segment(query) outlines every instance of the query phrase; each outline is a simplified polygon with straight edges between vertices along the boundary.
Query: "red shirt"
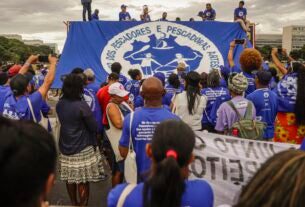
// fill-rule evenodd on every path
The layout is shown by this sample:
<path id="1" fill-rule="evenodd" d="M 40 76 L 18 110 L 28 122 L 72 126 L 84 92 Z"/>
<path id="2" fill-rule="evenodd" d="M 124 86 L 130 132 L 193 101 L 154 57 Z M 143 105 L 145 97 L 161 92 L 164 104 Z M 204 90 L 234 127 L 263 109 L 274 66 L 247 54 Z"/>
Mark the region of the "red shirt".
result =
<path id="1" fill-rule="evenodd" d="M 96 97 L 97 95 L 97 98 L 101 107 L 103 117 L 102 118 L 102 124 L 106 126 L 108 126 L 108 121 L 106 113 L 106 108 L 108 104 L 109 103 L 111 98 L 109 92 L 108 93 L 109 85 L 108 85 L 106 86 L 105 86 L 98 91 Z"/>

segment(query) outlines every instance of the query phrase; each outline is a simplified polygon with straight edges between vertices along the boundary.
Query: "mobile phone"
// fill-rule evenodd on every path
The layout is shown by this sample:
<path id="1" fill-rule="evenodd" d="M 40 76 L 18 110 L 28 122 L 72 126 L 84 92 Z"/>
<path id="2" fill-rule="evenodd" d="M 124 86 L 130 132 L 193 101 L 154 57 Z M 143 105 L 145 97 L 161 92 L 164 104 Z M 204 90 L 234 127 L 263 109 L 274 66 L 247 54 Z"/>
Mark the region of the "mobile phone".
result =
<path id="1" fill-rule="evenodd" d="M 245 43 L 245 39 L 235 39 L 235 44 L 241 44 L 241 45 Z"/>
<path id="2" fill-rule="evenodd" d="M 41 54 L 38 58 L 38 61 L 42 63 L 48 63 L 49 61 L 49 57 L 47 56 L 41 56 Z"/>
<path id="3" fill-rule="evenodd" d="M 283 51 L 282 48 L 278 48 L 278 53 L 281 54 L 282 54 Z"/>

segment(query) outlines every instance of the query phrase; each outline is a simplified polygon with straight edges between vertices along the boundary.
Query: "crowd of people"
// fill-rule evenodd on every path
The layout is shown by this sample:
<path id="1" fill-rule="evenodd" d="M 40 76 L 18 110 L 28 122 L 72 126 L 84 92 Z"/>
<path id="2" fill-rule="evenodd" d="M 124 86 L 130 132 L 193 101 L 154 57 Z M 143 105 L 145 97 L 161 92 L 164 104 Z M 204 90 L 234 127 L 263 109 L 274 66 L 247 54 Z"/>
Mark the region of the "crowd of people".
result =
<path id="1" fill-rule="evenodd" d="M 245 2 L 244 1 L 240 1 L 238 6 L 234 11 L 234 21 L 240 23 L 241 27 L 246 31 L 248 31 L 250 26 L 250 22 L 247 18 L 247 9 L 243 6 L 245 6 Z M 88 21 L 98 21 L 99 19 L 99 10 L 95 9 L 94 13 L 92 15 L 92 11 L 91 6 L 92 0 L 81 0 L 81 2 L 83 6 L 83 21 L 87 21 L 86 14 L 88 15 Z M 197 16 L 201 18 L 204 21 L 215 21 L 216 19 L 216 10 L 213 8 L 211 3 L 207 3 L 206 5 L 206 9 L 202 11 L 199 12 Z M 119 14 L 119 21 L 137 21 L 135 17 L 134 19 L 127 10 L 128 6 L 124 4 L 121 5 L 121 10 Z M 148 5 L 144 5 L 142 13 L 140 15 L 140 21 L 145 22 L 151 22 L 152 20 L 151 16 L 150 15 L 151 9 L 150 11 Z M 162 17 L 156 20 L 157 21 L 169 21 L 167 18 L 167 12 L 163 12 Z M 176 17 L 175 21 L 181 21 L 181 17 Z M 191 21 L 196 21 L 193 17 L 188 20 Z"/>
<path id="2" fill-rule="evenodd" d="M 261 55 L 256 49 L 244 48 L 238 63 L 233 61 L 233 54 L 236 47 L 244 47 L 232 41 L 228 55 L 229 67 L 222 66 L 221 70 L 213 69 L 208 73 L 199 74 L 195 71 L 186 72 L 186 64 L 179 63 L 175 72 L 167 77 L 162 73 L 156 73 L 151 77 L 144 77 L 139 69 L 129 69 L 129 79 L 122 72 L 123 66 L 117 62 L 112 64 L 110 73 L 106 82 L 99 85 L 96 81 L 93 69 L 74 68 L 71 73 L 62 77 L 63 84 L 60 97 L 56 107 L 56 111 L 61 127 L 58 146 L 59 150 L 58 163 L 59 179 L 66 182 L 67 191 L 73 206 L 88 206 L 90 188 L 90 183 L 105 180 L 111 176 L 113 189 L 108 196 L 108 206 L 180 206 L 213 206 L 214 197 L 212 188 L 206 181 L 188 181 L 188 166 L 193 160 L 192 153 L 195 141 L 194 132 L 205 130 L 209 132 L 257 140 L 301 144 L 305 136 L 305 92 L 304 88 L 305 78 L 305 66 L 289 57 L 283 48 L 280 56 L 287 56 L 288 64 L 283 64 L 279 57 L 279 51 L 275 47 L 272 51 L 272 58 L 279 71 L 265 64 Z M 54 178 L 56 154 L 55 146 L 50 135 L 50 124 L 44 125 L 41 120 L 47 119 L 50 108 L 47 103 L 48 92 L 55 77 L 57 58 L 49 55 L 49 67 L 34 72 L 31 66 L 39 60 L 38 56 L 31 55 L 23 66 L 14 65 L 6 72 L 0 72 L 0 107 L 2 115 L 0 129 L 1 144 L 0 157 L 1 165 L 0 176 L 4 183 L 26 183 L 17 176 L 19 170 L 31 179 L 37 179 L 32 191 L 27 194 L 22 194 L 22 188 L 14 193 L 9 191 L 1 192 L 8 196 L 2 203 L 7 204 L 13 200 L 16 204 L 7 206 L 19 206 L 20 202 L 45 206 L 45 199 L 52 185 Z M 275 156 L 266 163 L 243 190 L 236 206 L 251 206 L 264 205 L 265 200 L 258 192 L 255 199 L 249 199 L 253 194 L 253 188 L 257 185 L 265 186 L 263 191 L 270 196 L 278 196 L 282 191 L 274 192 L 270 190 L 280 175 L 285 176 L 281 169 L 296 165 L 303 166 L 304 152 L 288 151 Z M 295 196 L 304 189 L 293 184 L 293 179 L 299 179 L 297 169 L 291 172 L 289 190 L 296 192 L 287 203 L 296 203 L 303 201 Z M 17 163 L 31 162 L 38 167 L 39 175 L 32 175 L 33 169 Z M 280 200 L 267 200 L 270 205 L 284 206 L 279 204 Z M 259 179 L 264 179 L 263 173 L 267 173 L 270 179 L 262 184 Z M 38 151 L 39 161 L 34 158 L 30 151 Z M 109 175 L 106 169 L 109 164 L 113 175 Z M 270 174 L 271 165 L 279 169 Z M 287 162 L 279 162 L 278 159 L 287 159 Z M 10 175 L 15 175 L 19 178 L 15 180 Z M 133 184 L 122 184 L 127 181 Z"/>
<path id="3" fill-rule="evenodd" d="M 194 160 L 195 132 L 201 131 L 263 141 L 302 144 L 305 137 L 305 66 L 288 55 L 285 49 L 279 50 L 274 48 L 271 55 L 275 68 L 263 62 L 261 54 L 256 49 L 244 48 L 237 63 L 233 58 L 236 47 L 246 47 L 232 40 L 228 55 L 228 66 L 222 66 L 221 69 L 211 68 L 208 73 L 188 72 L 186 64 L 180 61 L 175 72 L 167 76 L 159 72 L 145 78 L 139 69 L 130 69 L 126 78 L 122 70 L 128 70 L 118 62 L 113 63 L 106 82 L 101 84 L 97 83 L 93 69 L 87 68 L 74 68 L 71 73 L 60 77 L 63 83 L 55 111 L 60 123 L 59 143 L 55 143 L 54 139 L 51 135 L 53 129 L 47 117 L 52 110 L 48 103 L 48 95 L 56 74 L 57 58 L 49 55 L 49 66 L 39 66 L 35 72 L 31 66 L 39 61 L 39 55 L 31 55 L 23 66 L 15 65 L 0 73 L 0 181 L 4 184 L 0 190 L 1 205 L 15 207 L 27 206 L 36 207 L 48 207 L 46 200 L 54 184 L 57 169 L 59 179 L 65 182 L 71 205 L 76 206 L 88 206 L 90 191 L 90 183 L 102 181 L 111 178 L 113 188 L 108 195 L 107 206 L 160 207 L 175 207 L 179 206 L 206 207 L 213 207 L 215 198 L 211 185 L 203 180 L 189 180 L 189 166 Z M 305 152 L 298 150 L 288 150 L 270 158 L 251 179 L 243 189 L 234 206 L 275 206 L 282 207 L 303 205 L 303 193 L 305 188 L 302 184 L 302 174 L 305 167 Z M 246 9 L 243 0 L 235 11 L 235 21 L 241 21 L 247 31 Z M 216 20 L 216 11 L 207 3 L 207 9 L 199 14 L 203 20 Z M 85 21 L 87 9 L 90 18 L 98 19 L 98 10 L 91 16 L 91 0 L 83 0 Z M 127 6 L 123 5 L 119 21 L 132 20 L 131 15 L 126 11 Z M 141 16 L 141 21 L 151 21 L 148 8 L 146 5 Z M 160 21 L 167 21 L 167 14 L 164 12 Z M 283 63 L 280 57 L 287 57 L 288 63 Z M 111 169 L 111 176 L 107 170 L 109 165 Z"/>

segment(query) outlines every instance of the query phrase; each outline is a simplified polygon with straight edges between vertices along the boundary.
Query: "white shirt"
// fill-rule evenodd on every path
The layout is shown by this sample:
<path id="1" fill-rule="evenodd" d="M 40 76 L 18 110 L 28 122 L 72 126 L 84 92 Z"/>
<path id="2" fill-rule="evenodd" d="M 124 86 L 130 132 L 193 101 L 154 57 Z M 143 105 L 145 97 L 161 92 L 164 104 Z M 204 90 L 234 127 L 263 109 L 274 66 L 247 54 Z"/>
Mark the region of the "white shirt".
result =
<path id="1" fill-rule="evenodd" d="M 197 131 L 202 129 L 202 120 L 203 114 L 207 104 L 207 97 L 198 95 L 195 101 L 194 109 L 193 110 L 193 114 L 189 114 L 187 94 L 185 90 L 183 93 L 176 95 L 173 100 L 173 104 L 174 108 L 173 109 L 173 113 L 174 113 L 178 116 L 194 130 Z"/>

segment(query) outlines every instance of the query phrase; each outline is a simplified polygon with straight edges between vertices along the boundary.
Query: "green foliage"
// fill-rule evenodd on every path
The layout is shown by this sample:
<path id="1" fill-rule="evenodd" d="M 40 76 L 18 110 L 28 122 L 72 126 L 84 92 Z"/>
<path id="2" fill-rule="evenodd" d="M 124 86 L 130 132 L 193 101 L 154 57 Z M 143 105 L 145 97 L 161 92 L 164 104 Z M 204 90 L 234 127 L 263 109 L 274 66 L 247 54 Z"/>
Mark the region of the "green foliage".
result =
<path id="1" fill-rule="evenodd" d="M 52 53 L 52 49 L 50 47 L 46 46 L 29 46 L 18 40 L 13 39 L 9 39 L 0 36 L 0 62 L 5 62 L 9 61 L 17 63 L 25 62 L 28 57 L 32 54 L 34 54 L 47 55 Z"/>

